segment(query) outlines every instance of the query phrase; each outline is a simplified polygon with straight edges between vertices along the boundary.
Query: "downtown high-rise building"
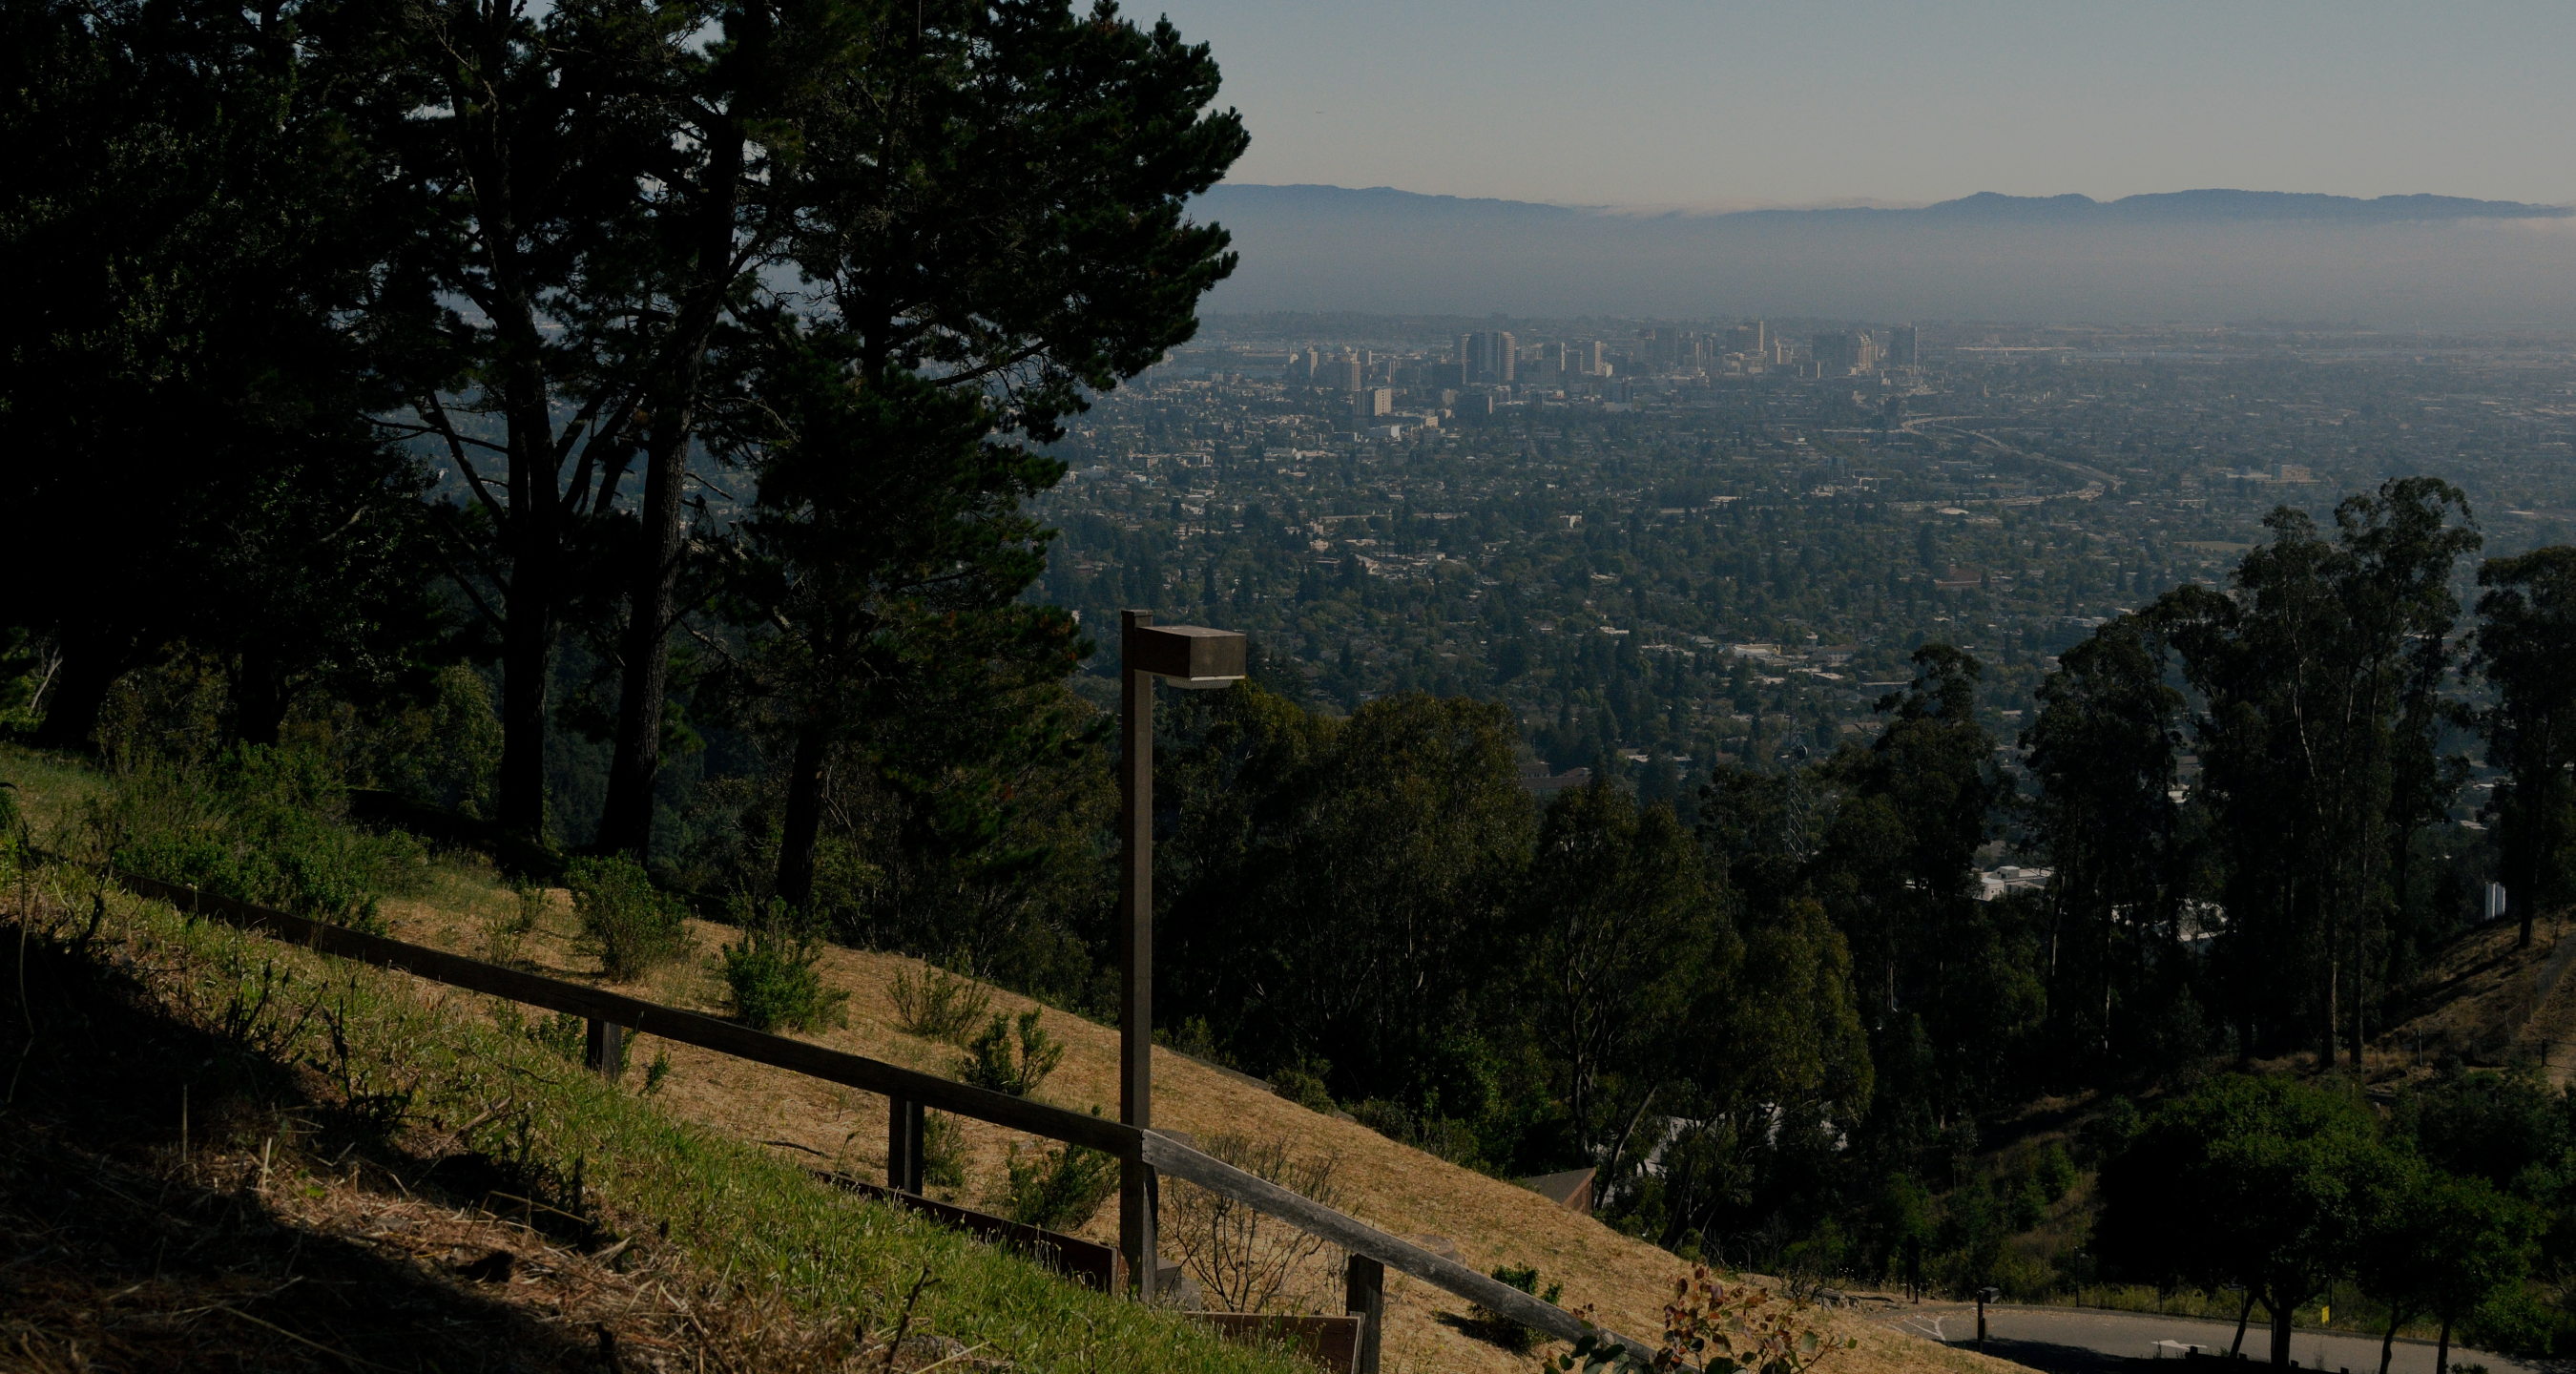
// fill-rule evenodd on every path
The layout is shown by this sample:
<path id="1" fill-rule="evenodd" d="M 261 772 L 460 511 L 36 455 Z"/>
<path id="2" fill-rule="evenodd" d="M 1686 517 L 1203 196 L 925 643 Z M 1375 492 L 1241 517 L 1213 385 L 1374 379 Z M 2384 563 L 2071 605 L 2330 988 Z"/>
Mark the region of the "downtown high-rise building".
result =
<path id="1" fill-rule="evenodd" d="M 1507 331 L 1477 331 L 1460 335 L 1459 352 L 1463 383 L 1510 385 L 1516 377 L 1517 345 L 1514 336 Z"/>
<path id="2" fill-rule="evenodd" d="M 1813 334 L 1810 340 L 1810 355 L 1818 377 L 1826 378 L 1847 376 L 1862 366 L 1862 355 L 1867 335 L 1844 331 Z"/>
<path id="3" fill-rule="evenodd" d="M 1916 367 L 1918 363 L 1915 325 L 1896 325 L 1889 330 L 1885 352 L 1885 362 L 1892 367 Z"/>

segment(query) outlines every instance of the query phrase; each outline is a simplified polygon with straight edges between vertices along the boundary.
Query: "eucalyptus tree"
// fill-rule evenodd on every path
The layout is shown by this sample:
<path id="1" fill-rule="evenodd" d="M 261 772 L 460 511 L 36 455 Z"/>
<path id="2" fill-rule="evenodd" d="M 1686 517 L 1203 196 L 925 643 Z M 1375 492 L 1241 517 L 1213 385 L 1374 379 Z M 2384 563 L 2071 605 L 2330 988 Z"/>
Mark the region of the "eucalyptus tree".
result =
<path id="1" fill-rule="evenodd" d="M 1819 771 L 1839 793 L 1808 870 L 1811 889 L 1849 940 L 1861 1012 L 1881 1048 L 1921 1031 L 1932 1036 L 1944 1068 L 1932 1107 L 1940 1117 L 1977 1106 L 1998 1087 L 2022 1033 L 2037 1014 L 2030 978 L 1987 904 L 1976 901 L 1974 860 L 2009 785 L 1994 766 L 1995 741 L 1976 717 L 1979 661 L 1952 645 L 1930 643 L 1914 653 L 1914 681 L 1877 704 L 1888 719 L 1868 748 L 1845 748 Z"/>
<path id="2" fill-rule="evenodd" d="M 1560 795 L 1545 812 L 1521 902 L 1528 949 L 1528 1011 L 1540 1044 L 1560 1071 L 1577 1144 L 1615 1180 L 1618 1158 L 1661 1079 L 1670 1076 L 1695 991 L 1731 977 L 1733 939 L 1723 909 L 1721 879 L 1707 871 L 1697 847 L 1670 807 L 1640 803 L 1603 776 Z"/>
<path id="3" fill-rule="evenodd" d="M 2544 903 L 2566 899 L 2571 846 L 2576 840 L 2576 678 L 2576 548 L 2560 545 L 2484 562 L 2478 573 L 2480 625 L 2475 635 L 2474 666 L 2494 691 L 2494 700 L 2475 717 L 2488 748 L 2488 762 L 2506 773 L 2492 804 L 2499 825 L 2504 886 L 2520 920 L 2520 945 L 2531 944 L 2536 915 Z"/>
<path id="4" fill-rule="evenodd" d="M 2149 615 L 2180 652 L 2203 705 L 2194 727 L 2221 846 L 2229 960 L 2239 980 L 2235 993 L 2249 1034 L 2257 1005 L 2277 1002 L 2282 981 L 2307 984 L 2304 1006 L 2323 1063 L 2347 1031 L 2356 1064 L 2367 1036 L 2374 944 L 2392 907 L 2391 874 L 2409 832 L 2448 800 L 2433 773 L 2437 694 L 2449 679 L 2458 603 L 2448 584 L 2456 559 L 2479 543 L 2463 495 L 2445 482 L 2402 478 L 2338 504 L 2332 541 L 2302 512 L 2280 507 L 2265 521 L 2272 539 L 2243 558 L 2226 595 L 2187 587 L 2161 598 Z"/>
<path id="5" fill-rule="evenodd" d="M 2030 771 L 2040 785 L 2030 810 L 2053 871 L 2047 891 L 2045 978 L 2062 1051 L 2100 1065 L 2114 1064 L 2137 1047 L 2120 1042 L 2123 1010 L 2135 1014 L 2183 993 L 2168 977 L 2161 988 L 2150 984 L 2176 964 L 2189 871 L 2176 778 L 2185 696 L 2170 680 L 2173 656 L 2151 623 L 2129 614 L 2102 626 L 2066 653 L 2038 690 L 2039 715 L 2023 736 Z"/>

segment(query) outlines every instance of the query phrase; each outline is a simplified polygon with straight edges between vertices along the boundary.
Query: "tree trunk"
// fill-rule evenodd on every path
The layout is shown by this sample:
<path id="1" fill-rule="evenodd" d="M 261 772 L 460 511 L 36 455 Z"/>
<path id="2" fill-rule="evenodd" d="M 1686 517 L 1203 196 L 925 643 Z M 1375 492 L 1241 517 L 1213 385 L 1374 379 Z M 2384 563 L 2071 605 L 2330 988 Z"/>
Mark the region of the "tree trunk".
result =
<path id="1" fill-rule="evenodd" d="M 2393 1342 L 2395 1333 L 2401 1323 L 2401 1315 L 2392 1310 L 2384 1338 L 2378 1374 L 2388 1374 L 2393 1354 Z"/>
<path id="2" fill-rule="evenodd" d="M 628 621 L 622 639 L 622 678 L 617 731 L 598 843 L 601 849 L 625 852 L 641 863 L 649 854 L 663 723 L 668 693 L 668 642 L 681 541 L 681 499 L 691 428 L 684 412 L 665 432 L 657 430 L 647 461 L 641 536 L 628 592 Z"/>
<path id="3" fill-rule="evenodd" d="M 2335 1065 L 2340 1031 L 2338 1010 L 2339 952 L 2336 947 L 2334 915 L 2330 909 L 2320 913 L 2326 929 L 2322 1015 L 2318 1067 L 2320 1072 L 2330 1071 Z"/>
<path id="4" fill-rule="evenodd" d="M 2237 1357 L 2241 1352 L 2249 1321 L 2251 1309 L 2255 1302 L 2254 1291 L 2249 1287 L 2246 1291 L 2240 1306 L 2240 1313 L 2229 1355 L 2231 1359 Z"/>
<path id="5" fill-rule="evenodd" d="M 67 751 L 87 751 L 105 698 L 115 681 L 127 670 L 127 656 L 110 635 L 66 636 L 64 657 L 43 716 L 32 738 L 38 747 Z"/>
<path id="6" fill-rule="evenodd" d="M 546 842 L 545 746 L 552 654 L 555 645 L 553 551 L 545 546 L 550 527 L 543 536 L 522 531 L 506 596 L 501 658 L 503 673 L 501 717 L 503 748 L 496 780 L 496 818 L 505 833 L 541 844 Z M 514 518 L 513 525 L 539 523 L 534 511 Z M 537 501 L 551 506 L 551 491 Z"/>
<path id="7" fill-rule="evenodd" d="M 2437 1348 L 2436 1374 L 2447 1374 L 2451 1329 L 2451 1322 L 2446 1316 L 2441 1323 Z"/>
<path id="8" fill-rule="evenodd" d="M 799 731 L 791 762 L 775 886 L 776 895 L 794 911 L 805 912 L 811 899 L 827 745 L 826 732 L 821 722 L 808 722 Z"/>
<path id="9" fill-rule="evenodd" d="M 2542 866 L 2540 838 L 2531 834 L 2520 841 L 2518 857 L 2507 880 L 2506 899 L 2520 921 L 2517 949 L 2529 949 L 2533 944 L 2540 870 Z M 2533 808 L 2532 813 L 2536 818 L 2539 808 Z"/>
<path id="10" fill-rule="evenodd" d="M 2504 803 L 2497 818 L 2502 844 L 2502 877 L 2509 909 L 2519 919 L 2518 949 L 2528 949 L 2533 944 L 2537 890 L 2544 846 L 2538 819 L 2547 813 L 2547 796 L 2525 798 L 2523 782 L 2518 776 L 2506 784 Z M 2536 778 L 2532 790 L 2545 791 Z"/>
<path id="11" fill-rule="evenodd" d="M 2268 1304 L 2272 1321 L 2271 1340 L 2271 1363 L 2278 1367 L 2285 1367 L 2290 1363 L 2293 1332 L 2292 1321 L 2295 1304 L 2285 1303 L 2275 1306 Z"/>
<path id="12" fill-rule="evenodd" d="M 241 743 L 274 747 L 278 743 L 289 697 L 282 668 L 273 654 L 253 649 L 242 654 L 233 678 L 233 704 L 234 730 Z"/>
<path id="13" fill-rule="evenodd" d="M 644 859 L 650 849 L 654 787 L 660 760 L 662 723 L 668 696 L 668 645 L 681 544 L 683 500 L 688 455 L 694 439 L 695 405 L 704 376 L 706 347 L 720 310 L 733 262 L 736 193 L 742 170 L 742 137 L 733 122 L 721 120 L 711 134 L 711 158 L 698 214 L 695 279 L 692 296 L 669 342 L 671 366 L 648 447 L 642 524 L 629 586 L 618 726 L 599 844 Z"/>

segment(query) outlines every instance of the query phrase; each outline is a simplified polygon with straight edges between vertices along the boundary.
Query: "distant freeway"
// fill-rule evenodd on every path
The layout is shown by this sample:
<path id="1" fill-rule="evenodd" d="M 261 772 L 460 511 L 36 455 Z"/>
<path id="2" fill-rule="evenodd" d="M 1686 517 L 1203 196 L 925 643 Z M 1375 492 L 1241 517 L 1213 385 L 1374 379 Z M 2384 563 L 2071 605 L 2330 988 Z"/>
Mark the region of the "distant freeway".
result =
<path id="1" fill-rule="evenodd" d="M 1927 416 L 1904 421 L 1900 427 L 1906 432 L 1922 434 L 1935 425 L 1944 432 L 1985 443 L 2013 455 L 2066 470 L 2099 485 L 2106 491 L 2117 490 L 2123 485 L 2121 479 L 2100 470 L 2018 447 L 1984 432 L 1960 428 L 1947 422 L 1979 419 L 1974 416 Z"/>

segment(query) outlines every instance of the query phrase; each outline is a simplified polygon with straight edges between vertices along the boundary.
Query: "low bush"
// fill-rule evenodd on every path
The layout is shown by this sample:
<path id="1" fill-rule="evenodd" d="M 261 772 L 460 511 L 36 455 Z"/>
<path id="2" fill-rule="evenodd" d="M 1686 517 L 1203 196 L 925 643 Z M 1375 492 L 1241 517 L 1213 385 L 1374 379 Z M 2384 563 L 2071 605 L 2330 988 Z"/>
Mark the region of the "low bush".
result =
<path id="1" fill-rule="evenodd" d="M 1665 1306 L 1665 1328 L 1661 1349 L 1649 1365 L 1600 1333 L 1586 1334 L 1566 1353 L 1546 1362 L 1544 1367 L 1565 1374 L 1634 1374 L 1645 1369 L 1687 1368 L 1696 1363 L 1769 1374 L 1804 1374 L 1837 1353 L 1857 1348 L 1857 1338 L 1832 1335 L 1822 1328 L 1812 1304 L 1782 1297 L 1750 1282 L 1724 1283 L 1703 1266 L 1675 1284 L 1673 1300 Z"/>
<path id="2" fill-rule="evenodd" d="M 1476 1304 L 1470 1304 L 1470 1318 L 1477 1323 L 1484 1338 L 1513 1353 L 1525 1354 L 1534 1349 L 1544 1335 L 1537 1329 Z M 1500 1282 L 1552 1304 L 1559 1300 L 1563 1287 L 1562 1282 L 1550 1284 L 1543 1294 L 1538 1291 L 1539 1271 L 1533 1266 L 1515 1266 L 1505 1265 L 1492 1271 L 1490 1276 Z"/>
<path id="3" fill-rule="evenodd" d="M 969 1084 L 1014 1096 L 1029 1096 L 1061 1062 L 1065 1048 L 1040 1026 L 1041 1010 L 1033 1008 L 1018 1016 L 1015 1035 L 1008 1018 L 994 1013 L 983 1033 L 967 1046 L 968 1057 L 961 1067 L 961 1077 Z"/>
<path id="4" fill-rule="evenodd" d="M 612 981 L 631 981 L 653 968 L 684 956 L 690 947 L 683 909 L 674 899 L 656 889 L 642 867 L 623 856 L 576 858 L 567 865 L 565 876 L 581 926 L 581 947 L 600 958 L 603 973 Z"/>
<path id="5" fill-rule="evenodd" d="M 900 969 L 891 981 L 890 992 L 901 1030 L 919 1037 L 964 1046 L 966 1035 L 988 1014 L 992 993 L 974 981 L 933 966 L 925 966 L 918 978 Z"/>
<path id="6" fill-rule="evenodd" d="M 419 842 L 404 833 L 365 831 L 346 822 L 347 790 L 320 755 L 304 749 L 241 746 L 227 750 L 202 767 L 185 768 L 148 759 L 132 762 L 104 797 L 90 802 L 87 826 L 112 863 L 127 871 L 353 928 L 380 930 L 380 899 L 416 889 L 426 875 L 429 859 Z"/>
<path id="7" fill-rule="evenodd" d="M 1271 1080 L 1276 1094 L 1312 1111 L 1329 1115 L 1340 1110 L 1330 1094 L 1324 1079 L 1317 1073 L 1304 1066 L 1295 1066 L 1279 1071 Z"/>
<path id="8" fill-rule="evenodd" d="M 966 1185 L 965 1165 L 967 1149 L 963 1131 L 955 1118 L 944 1113 L 926 1112 L 924 1116 L 921 1152 L 925 1184 L 955 1189 Z"/>
<path id="9" fill-rule="evenodd" d="M 1058 1232 L 1071 1232 L 1086 1224 L 1120 1184 L 1120 1165 L 1114 1156 L 1074 1144 L 1025 1156 L 1015 1144 L 1006 1162 L 1005 1215 L 1014 1221 Z"/>
<path id="10" fill-rule="evenodd" d="M 738 902 L 735 914 L 744 931 L 742 941 L 723 945 L 720 964 L 737 1018 L 757 1030 L 768 1031 L 783 1028 L 810 1030 L 845 1023 L 847 992 L 826 988 L 819 970 L 820 938 L 811 923 L 797 920 L 782 901 L 773 898 L 767 910 L 755 914 L 748 901 Z"/>
<path id="11" fill-rule="evenodd" d="M 1323 1239 L 1262 1213 L 1238 1201 L 1174 1178 L 1164 1184 L 1168 1198 L 1165 1237 L 1183 1266 L 1199 1280 L 1208 1302 L 1223 1310 L 1248 1313 L 1268 1310 L 1300 1267 L 1322 1251 Z M 1340 1207 L 1345 1200 L 1333 1177 L 1337 1162 L 1333 1155 L 1299 1153 L 1284 1136 L 1260 1139 L 1221 1133 L 1201 1142 L 1206 1153 L 1254 1176 L 1329 1207 Z"/>

